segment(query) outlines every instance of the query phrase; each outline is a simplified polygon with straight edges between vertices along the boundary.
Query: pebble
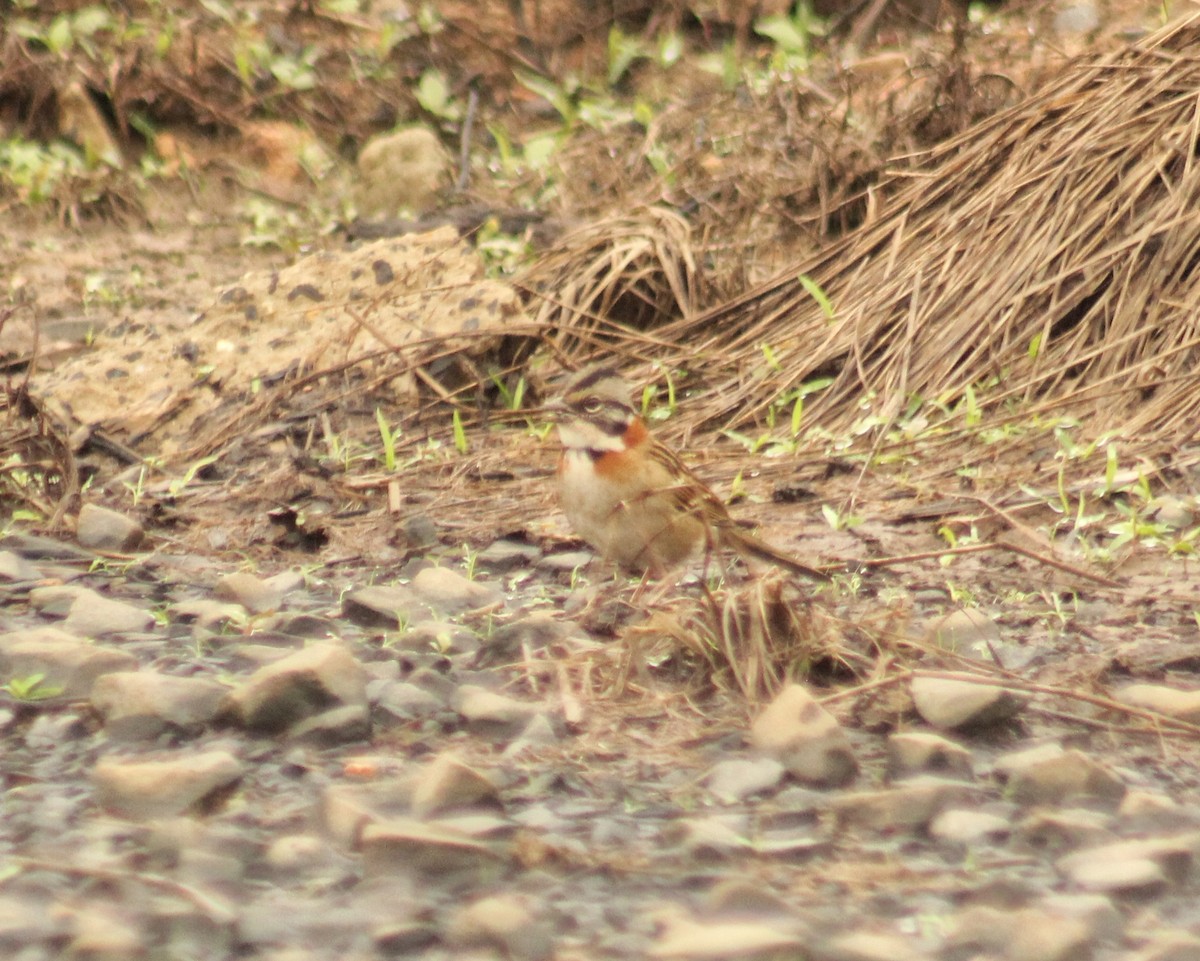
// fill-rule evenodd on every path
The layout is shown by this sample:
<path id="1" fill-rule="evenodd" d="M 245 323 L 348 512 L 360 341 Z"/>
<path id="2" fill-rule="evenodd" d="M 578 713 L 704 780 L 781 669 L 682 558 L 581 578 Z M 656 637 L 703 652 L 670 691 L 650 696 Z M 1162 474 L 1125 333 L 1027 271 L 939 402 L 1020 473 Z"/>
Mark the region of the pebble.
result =
<path id="1" fill-rule="evenodd" d="M 989 615 L 977 608 L 959 608 L 948 613 L 939 619 L 928 630 L 928 641 L 934 647 L 960 656 L 991 663 L 994 659 L 991 649 L 1002 641 L 1001 632 Z"/>
<path id="2" fill-rule="evenodd" d="M 239 782 L 246 770 L 245 765 L 227 750 L 212 750 L 199 753 L 182 752 L 155 760 L 143 760 L 108 757 L 97 762 L 92 773 L 96 803 L 117 815 L 137 819 L 162 817 L 204 810 L 214 802 L 214 797 L 228 792 Z"/>
<path id="3" fill-rule="evenodd" d="M 130 604 L 108 598 L 93 592 L 75 597 L 63 625 L 64 629 L 81 636 L 94 637 L 145 631 L 149 630 L 155 623 L 153 614 Z"/>
<path id="4" fill-rule="evenodd" d="M 1008 961 L 1074 961 L 1089 954 L 1090 928 L 1084 920 L 1033 907 L 1012 909 L 999 908 L 986 905 L 973 905 L 962 910 L 955 916 L 946 938 L 947 945 L 959 955 L 972 950 Z"/>
<path id="5" fill-rule="evenodd" d="M 447 707 L 447 703 L 444 699 L 417 685 L 403 681 L 385 681 L 376 686 L 376 682 L 368 683 L 368 696 L 376 706 L 398 720 L 409 720 L 431 716 Z"/>
<path id="6" fill-rule="evenodd" d="M 540 549 L 534 545 L 525 542 L 506 539 L 500 539 L 493 542 L 477 554 L 475 560 L 476 567 L 499 573 L 510 572 L 517 569 L 531 567 L 541 555 Z"/>
<path id="7" fill-rule="evenodd" d="M 996 762 L 995 769 L 1006 781 L 1006 794 L 1021 804 L 1058 804 L 1083 798 L 1093 798 L 1107 802 L 1115 808 L 1124 796 L 1126 787 L 1122 780 L 1110 769 L 1077 749 L 1067 750 L 1058 745 L 1046 745 L 1005 755 Z"/>
<path id="8" fill-rule="evenodd" d="M 0 635 L 0 678 L 27 678 L 37 674 L 45 675 L 41 686 L 61 688 L 64 698 L 88 698 L 96 678 L 108 673 L 135 670 L 138 666 L 137 658 L 124 651 L 89 643 L 73 634 L 54 627 L 45 626 L 14 631 Z"/>
<path id="9" fill-rule="evenodd" d="M 515 894 L 500 894 L 481 898 L 459 910 L 449 924 L 448 941 L 452 947 L 493 947 L 501 951 L 504 957 L 516 961 L 539 961 L 553 956 L 553 943 L 549 929 L 538 921 L 530 906 L 529 899 Z"/>
<path id="10" fill-rule="evenodd" d="M 802 685 L 789 685 L 782 690 L 751 724 L 750 741 L 755 749 L 779 761 L 793 777 L 804 783 L 832 787 L 842 786 L 855 778 L 858 766 L 846 734 L 835 718 L 824 709 Z"/>
<path id="11" fill-rule="evenodd" d="M 0 580 L 19 582 L 35 581 L 43 575 L 38 568 L 19 554 L 9 550 L 0 550 Z"/>
<path id="12" fill-rule="evenodd" d="M 979 788 L 967 783 L 940 779 L 926 776 L 901 782 L 895 786 L 883 789 L 841 794 L 832 799 L 832 808 L 840 825 L 887 831 L 898 830 L 911 831 L 925 828 L 944 809 L 971 803 L 979 796 Z"/>
<path id="13" fill-rule="evenodd" d="M 356 205 L 362 215 L 368 217 L 394 217 L 398 215 L 420 213 L 434 206 L 438 189 L 449 184 L 451 161 L 437 134 L 422 124 L 414 124 L 393 131 L 377 134 L 366 141 L 358 153 L 354 193 Z"/>
<path id="14" fill-rule="evenodd" d="M 501 854 L 492 844 L 477 839 L 466 832 L 432 822 L 406 818 L 396 818 L 368 824 L 362 829 L 360 845 L 363 857 L 363 871 L 368 878 L 399 873 L 403 875 L 413 874 L 439 878 L 464 872 L 473 873 L 498 867 L 501 861 Z"/>
<path id="15" fill-rule="evenodd" d="M 456 692 L 451 704 L 476 732 L 495 734 L 499 736 L 514 735 L 520 732 L 541 709 L 537 704 L 517 700 L 476 685 L 462 685 Z"/>
<path id="16" fill-rule="evenodd" d="M 915 708 L 922 718 L 934 727 L 949 730 L 959 730 L 985 727 L 998 724 L 1016 715 L 1024 705 L 1026 698 L 1022 695 L 991 684 L 916 675 L 911 681 L 911 692 Z"/>
<path id="17" fill-rule="evenodd" d="M 1139 683 L 1123 687 L 1114 694 L 1114 699 L 1127 705 L 1152 711 L 1168 716 L 1195 723 L 1200 719 L 1200 690 L 1184 690 L 1158 685 Z"/>
<path id="18" fill-rule="evenodd" d="M 305 717 L 291 725 L 286 735 L 289 742 L 309 743 L 324 747 L 330 747 L 342 744 L 368 740 L 371 734 L 371 714 L 366 704 L 347 704 Z"/>
<path id="19" fill-rule="evenodd" d="M 149 670 L 109 673 L 97 678 L 91 689 L 91 705 L 104 719 L 106 732 L 115 739 L 153 739 L 169 728 L 194 733 L 212 720 L 227 690 L 225 686 L 214 681 L 198 678 L 168 676 Z"/>
<path id="20" fill-rule="evenodd" d="M 962 844 L 973 844 L 989 841 L 1002 841 L 1012 832 L 1012 824 L 1008 818 L 991 812 L 967 808 L 952 808 L 940 812 L 929 825 L 929 833 L 940 840 Z"/>
<path id="21" fill-rule="evenodd" d="M 116 511 L 93 504 L 88 503 L 83 505 L 77 518 L 76 539 L 81 546 L 98 551 L 125 552 L 137 549 L 144 537 L 144 531 L 140 523 Z"/>
<path id="22" fill-rule="evenodd" d="M 298 651 L 257 670 L 226 696 L 220 714 L 248 729 L 264 733 L 280 733 L 295 723 L 336 706 L 366 706 L 366 673 L 355 657 L 345 647 L 332 643 L 318 643 Z"/>
<path id="23" fill-rule="evenodd" d="M 807 942 L 799 926 L 775 920 L 697 919 L 680 910 L 660 915 L 661 931 L 647 953 L 649 957 L 671 959 L 708 959 L 788 956 L 802 947 Z"/>
<path id="24" fill-rule="evenodd" d="M 782 763 L 771 757 L 733 758 L 723 760 L 714 765 L 705 776 L 703 782 L 711 793 L 722 803 L 731 804 L 772 789 L 780 784 L 786 772 Z"/>
<path id="25" fill-rule="evenodd" d="M 497 788 L 487 776 L 477 771 L 452 754 L 438 755 L 418 776 L 413 792 L 412 807 L 414 815 L 424 818 L 438 812 L 481 805 L 499 807 L 500 803 Z"/>
<path id="26" fill-rule="evenodd" d="M 929 774 L 948 777 L 961 780 L 972 780 L 974 776 L 971 752 L 965 747 L 940 735 L 928 732 L 914 731 L 894 733 L 888 737 L 886 777 L 891 781 L 916 775 Z"/>
<path id="27" fill-rule="evenodd" d="M 1065 855 L 1056 862 L 1056 867 L 1085 889 L 1126 893 L 1137 890 L 1143 893 L 1157 891 L 1168 883 L 1181 883 L 1191 874 L 1200 846 L 1200 832 L 1187 832 L 1165 837 L 1119 841 L 1087 848 Z"/>
<path id="28" fill-rule="evenodd" d="M 220 577 L 214 586 L 214 595 L 220 600 L 238 604 L 251 614 L 262 614 L 278 610 L 282 603 L 283 591 L 279 588 L 248 572 L 234 572 Z"/>
<path id="29" fill-rule="evenodd" d="M 896 934 L 873 932 L 860 930 L 840 934 L 827 939 L 814 946 L 811 954 L 818 961 L 922 961 L 928 956 L 912 943 L 912 939 Z"/>
<path id="30" fill-rule="evenodd" d="M 431 618 L 432 614 L 427 605 L 419 601 L 412 590 L 402 585 L 376 585 L 349 592 L 342 599 L 342 614 L 355 623 L 369 627 L 381 627 L 394 630 L 400 626 Z"/>
<path id="31" fill-rule="evenodd" d="M 448 568 L 438 567 L 429 567 L 418 572 L 412 582 L 412 589 L 419 598 L 435 610 L 447 615 L 457 614 L 503 603 L 503 596 L 497 586 L 470 579 Z"/>

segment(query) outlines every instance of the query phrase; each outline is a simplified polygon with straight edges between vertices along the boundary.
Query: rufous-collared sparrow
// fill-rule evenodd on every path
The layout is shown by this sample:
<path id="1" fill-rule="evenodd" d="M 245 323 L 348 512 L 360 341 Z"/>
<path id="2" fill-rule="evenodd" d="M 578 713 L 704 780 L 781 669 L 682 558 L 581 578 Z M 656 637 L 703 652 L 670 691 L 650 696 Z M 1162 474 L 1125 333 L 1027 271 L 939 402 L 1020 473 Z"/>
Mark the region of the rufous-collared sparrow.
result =
<path id="1" fill-rule="evenodd" d="M 630 403 L 631 387 L 610 367 L 591 367 L 578 372 L 567 382 L 561 401 L 554 406 L 562 448 L 557 477 L 561 506 L 573 530 L 604 557 L 624 567 L 658 576 L 683 562 L 700 547 L 729 549 L 745 557 L 755 557 L 812 578 L 829 581 L 829 576 L 772 547 L 741 529 L 715 494 L 690 471 L 671 450 L 652 437 L 640 415 Z"/>

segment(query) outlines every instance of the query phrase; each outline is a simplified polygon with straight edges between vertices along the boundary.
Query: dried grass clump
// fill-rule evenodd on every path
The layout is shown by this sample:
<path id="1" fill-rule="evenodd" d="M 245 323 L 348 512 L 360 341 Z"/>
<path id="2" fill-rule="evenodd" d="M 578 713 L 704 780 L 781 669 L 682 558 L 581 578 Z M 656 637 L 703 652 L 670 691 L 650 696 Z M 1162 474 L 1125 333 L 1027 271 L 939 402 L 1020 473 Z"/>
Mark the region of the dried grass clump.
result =
<path id="1" fill-rule="evenodd" d="M 568 233 L 521 277 L 518 283 L 536 296 L 538 311 L 534 319 L 554 331 L 549 337 L 561 346 L 603 339 L 604 329 L 615 323 L 627 329 L 644 329 L 663 317 L 692 316 L 696 310 L 701 277 L 690 243 L 688 224 L 678 214 L 661 207 L 646 207 L 629 214 L 605 218 Z"/>
<path id="2" fill-rule="evenodd" d="M 648 623 L 626 630 L 624 637 L 633 658 L 652 652 L 656 661 L 678 660 L 690 665 L 689 674 L 718 689 L 735 690 L 752 703 L 769 698 L 786 683 L 820 672 L 843 671 L 851 675 L 850 662 L 855 658 L 845 644 L 836 621 L 791 582 L 777 575 L 763 575 L 713 590 L 703 590 L 699 596 L 680 594 L 669 604 L 661 605 Z"/>
<path id="3" fill-rule="evenodd" d="M 1200 355 L 1200 164 L 1200 17 L 1191 17 L 1111 56 L 1077 61 L 1035 96 L 931 151 L 917 172 L 894 174 L 891 186 L 908 181 L 879 218 L 811 260 L 741 297 L 657 333 L 678 343 L 678 364 L 725 372 L 709 379 L 717 402 L 702 414 L 734 425 L 747 423 L 777 396 L 818 375 L 832 376 L 831 386 L 807 399 L 806 420 L 841 430 L 863 415 L 863 401 L 884 418 L 897 416 L 916 400 L 950 402 L 976 385 L 996 384 L 977 398 L 985 416 L 1021 400 L 1026 411 L 1090 416 L 1093 431 L 1115 429 L 1144 448 L 1149 441 L 1173 447 L 1195 437 L 1200 410 L 1196 365 Z M 761 369 L 764 342 L 784 361 L 782 375 L 748 380 L 746 370 Z M 802 273 L 819 283 L 837 309 L 833 323 L 797 278 Z"/>

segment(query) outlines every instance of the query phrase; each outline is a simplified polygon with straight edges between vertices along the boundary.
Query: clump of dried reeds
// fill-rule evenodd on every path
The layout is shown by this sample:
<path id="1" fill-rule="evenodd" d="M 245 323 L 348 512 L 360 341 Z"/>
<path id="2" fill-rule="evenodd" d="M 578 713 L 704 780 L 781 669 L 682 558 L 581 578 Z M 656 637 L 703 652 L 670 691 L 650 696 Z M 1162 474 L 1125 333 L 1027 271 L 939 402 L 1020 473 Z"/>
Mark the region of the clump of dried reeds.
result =
<path id="1" fill-rule="evenodd" d="M 706 373 L 713 401 L 696 416 L 733 425 L 750 422 L 778 396 L 818 376 L 830 376 L 830 386 L 807 399 L 806 422 L 844 430 L 868 408 L 884 421 L 925 400 L 945 405 L 976 386 L 981 410 L 1001 413 L 1017 401 L 1025 412 L 1088 416 L 1092 431 L 1117 430 L 1133 442 L 1173 447 L 1195 438 L 1200 416 L 1197 364 L 1200 355 L 1200 134 L 1200 17 L 1192 17 L 1108 57 L 1078 60 L 1034 96 L 931 151 L 917 170 L 906 169 L 893 179 L 907 182 L 873 221 L 820 254 L 740 297 L 655 333 L 677 344 L 674 361 Z M 783 362 L 779 375 L 748 379 L 745 371 L 761 368 L 763 343 Z M 832 321 L 800 279 L 802 274 L 821 287 L 836 309 Z"/>

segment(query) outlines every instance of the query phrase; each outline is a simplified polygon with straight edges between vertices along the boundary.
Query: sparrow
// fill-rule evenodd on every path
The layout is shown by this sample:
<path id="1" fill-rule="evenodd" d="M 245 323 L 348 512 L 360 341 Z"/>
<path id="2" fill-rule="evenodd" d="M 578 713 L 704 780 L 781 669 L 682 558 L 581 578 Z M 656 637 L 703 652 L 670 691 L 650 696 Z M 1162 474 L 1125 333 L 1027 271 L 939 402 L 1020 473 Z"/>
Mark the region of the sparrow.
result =
<path id="1" fill-rule="evenodd" d="M 561 506 L 573 531 L 604 557 L 625 568 L 659 577 L 691 556 L 698 548 L 730 550 L 742 556 L 757 558 L 810 578 L 827 581 L 830 577 L 743 531 L 730 515 L 721 500 L 689 470 L 674 452 L 653 437 L 630 400 L 631 388 L 612 367 L 587 367 L 569 378 L 560 401 L 549 408 L 557 415 L 557 426 L 562 448 L 556 476 Z"/>

